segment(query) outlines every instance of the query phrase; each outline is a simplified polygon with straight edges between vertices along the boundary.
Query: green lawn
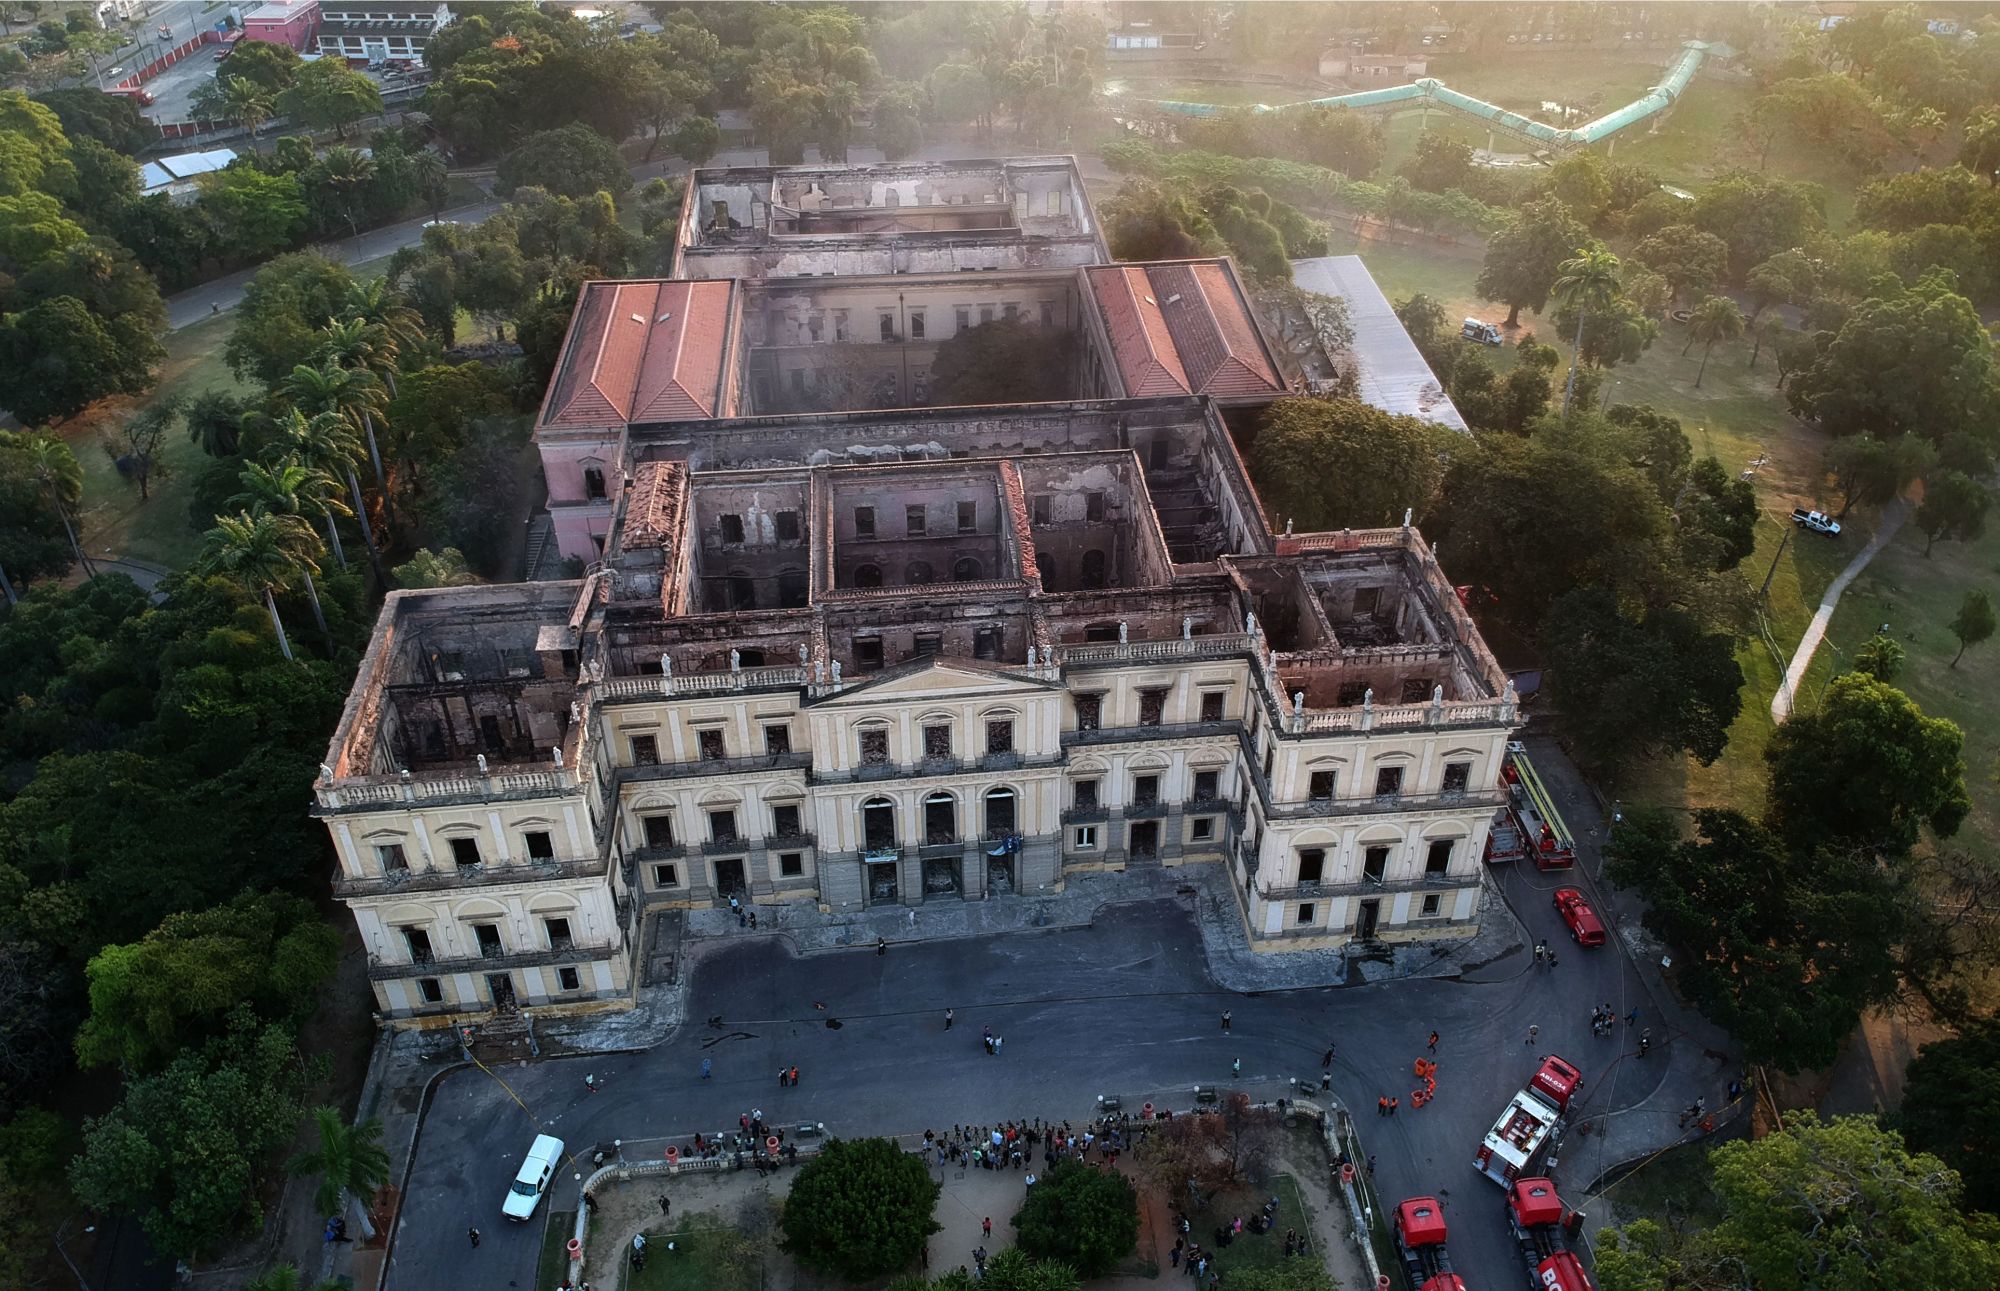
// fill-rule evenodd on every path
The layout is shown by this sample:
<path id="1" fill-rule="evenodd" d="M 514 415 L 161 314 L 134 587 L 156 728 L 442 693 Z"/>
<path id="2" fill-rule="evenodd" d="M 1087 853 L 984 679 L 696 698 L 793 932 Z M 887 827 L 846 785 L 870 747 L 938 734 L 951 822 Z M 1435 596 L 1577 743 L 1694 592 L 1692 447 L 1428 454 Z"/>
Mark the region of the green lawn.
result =
<path id="1" fill-rule="evenodd" d="M 668 1233 L 647 1233 L 647 1261 L 643 1270 L 631 1271 L 627 1254 L 623 1284 L 632 1291 L 761 1291 L 764 1282 L 762 1258 L 747 1235 L 730 1228 L 703 1227 Z M 676 1249 L 667 1249 L 670 1240 Z"/>
<path id="2" fill-rule="evenodd" d="M 1908 656 L 1897 683 L 1929 713 L 1955 720 L 1966 732 L 1964 753 L 1974 810 L 1956 841 L 1978 854 L 1992 856 L 2000 846 L 2000 683 L 2000 638 L 1968 649 L 1956 668 L 1949 666 L 1959 647 L 1948 626 L 1967 590 L 1982 588 L 2000 602 L 2000 529 L 1990 526 L 1984 537 L 1972 543 L 1938 542 L 1926 560 L 1924 534 L 1909 523 L 1849 588 L 1834 615 L 1823 652 L 1847 668 L 1854 649 L 1886 622 Z M 1808 708 L 1817 691 L 1804 686 L 1800 706 Z"/>
<path id="3" fill-rule="evenodd" d="M 539 1288 L 556 1287 L 562 1284 L 567 1277 L 569 1263 L 566 1245 L 574 1230 L 575 1212 L 551 1211 L 547 1217 L 538 1262 L 538 1271 L 534 1285 Z"/>
<path id="4" fill-rule="evenodd" d="M 1283 1236 L 1288 1227 L 1310 1235 L 1311 1225 L 1296 1180 L 1288 1173 L 1257 1182 L 1253 1188 L 1215 1197 L 1194 1226 L 1193 1237 L 1213 1256 L 1211 1268 L 1220 1272 L 1226 1286 L 1233 1270 L 1274 1267 L 1284 1263 Z M 1281 1200 L 1274 1229 L 1261 1235 L 1248 1232 L 1247 1221 L 1272 1194 Z M 1240 1215 L 1246 1220 L 1246 1229 L 1225 1248 L 1214 1247 L 1213 1228 Z"/>
<path id="5" fill-rule="evenodd" d="M 223 361 L 222 350 L 234 321 L 225 315 L 166 334 L 167 356 L 156 391 L 142 399 L 108 399 L 97 404 L 62 430 L 84 470 L 82 513 L 83 543 L 93 555 L 120 555 L 177 568 L 192 560 L 201 540 L 186 511 L 191 487 L 206 459 L 184 434 L 176 434 L 162 446 L 163 470 L 155 472 L 148 499 L 142 502 L 138 485 L 121 477 L 103 443 L 138 408 L 169 394 L 195 395 L 212 388 L 242 392 L 250 388 L 238 382 Z"/>
<path id="6" fill-rule="evenodd" d="M 1493 51 L 1437 55 L 1429 61 L 1429 74 L 1450 88 L 1516 111 L 1534 112 L 1545 99 L 1574 103 L 1603 112 L 1637 99 L 1660 80 L 1679 48 L 1638 51 L 1574 46 L 1526 52 L 1505 46 Z"/>

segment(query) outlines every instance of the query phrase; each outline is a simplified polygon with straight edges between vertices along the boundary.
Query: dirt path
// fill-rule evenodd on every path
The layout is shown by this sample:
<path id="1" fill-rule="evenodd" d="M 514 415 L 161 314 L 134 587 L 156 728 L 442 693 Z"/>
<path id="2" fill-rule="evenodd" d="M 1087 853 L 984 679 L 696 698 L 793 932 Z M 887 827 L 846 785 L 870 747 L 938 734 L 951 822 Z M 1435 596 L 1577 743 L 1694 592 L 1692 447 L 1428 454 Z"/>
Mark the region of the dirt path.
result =
<path id="1" fill-rule="evenodd" d="M 1783 682 L 1772 699 L 1771 712 L 1774 722 L 1783 723 L 1793 709 L 1795 693 L 1823 637 L 1842 594 L 1874 557 L 1897 533 L 1908 516 L 1910 508 L 1905 499 L 1897 498 L 1884 507 L 1876 532 L 1868 544 L 1831 583 L 1789 664 Z"/>

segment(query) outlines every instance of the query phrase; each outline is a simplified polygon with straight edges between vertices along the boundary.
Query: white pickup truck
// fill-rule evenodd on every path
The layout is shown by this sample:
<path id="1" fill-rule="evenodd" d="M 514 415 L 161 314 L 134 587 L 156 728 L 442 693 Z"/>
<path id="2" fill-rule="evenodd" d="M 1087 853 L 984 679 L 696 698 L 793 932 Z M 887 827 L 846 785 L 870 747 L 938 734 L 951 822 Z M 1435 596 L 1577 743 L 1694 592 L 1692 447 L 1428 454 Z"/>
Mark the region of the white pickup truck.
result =
<path id="1" fill-rule="evenodd" d="M 1841 531 L 1841 524 L 1832 517 L 1819 511 L 1795 507 L 1790 517 L 1797 526 L 1832 536 L 1838 536 Z"/>

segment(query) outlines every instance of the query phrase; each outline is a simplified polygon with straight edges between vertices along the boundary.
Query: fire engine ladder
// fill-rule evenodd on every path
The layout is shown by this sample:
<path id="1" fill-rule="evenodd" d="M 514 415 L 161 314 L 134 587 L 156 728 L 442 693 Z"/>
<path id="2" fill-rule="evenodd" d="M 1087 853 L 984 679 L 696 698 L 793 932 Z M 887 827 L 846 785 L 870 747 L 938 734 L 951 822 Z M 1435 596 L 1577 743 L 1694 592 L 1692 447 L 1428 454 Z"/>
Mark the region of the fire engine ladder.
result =
<path id="1" fill-rule="evenodd" d="M 1515 750 L 1510 754 L 1520 784 L 1540 822 L 1550 830 L 1558 849 L 1574 853 L 1574 840 L 1532 764 L 1523 751 Z M 1539 849 L 1541 840 L 1537 837 L 1530 837 L 1526 842 L 1531 853 Z"/>

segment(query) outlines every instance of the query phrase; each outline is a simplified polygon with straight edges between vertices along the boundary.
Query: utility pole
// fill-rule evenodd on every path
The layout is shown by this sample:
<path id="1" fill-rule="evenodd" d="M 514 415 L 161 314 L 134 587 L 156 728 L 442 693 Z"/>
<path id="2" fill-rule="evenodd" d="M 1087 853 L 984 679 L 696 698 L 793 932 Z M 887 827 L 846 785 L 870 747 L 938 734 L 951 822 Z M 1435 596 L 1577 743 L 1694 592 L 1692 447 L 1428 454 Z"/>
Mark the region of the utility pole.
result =
<path id="1" fill-rule="evenodd" d="M 1793 530 L 1787 528 L 1782 537 L 1780 547 L 1774 555 L 1769 569 L 1758 594 L 1760 600 L 1764 599 L 1768 591 L 1768 587 L 1774 576 L 1777 563 L 1782 556 Z"/>

